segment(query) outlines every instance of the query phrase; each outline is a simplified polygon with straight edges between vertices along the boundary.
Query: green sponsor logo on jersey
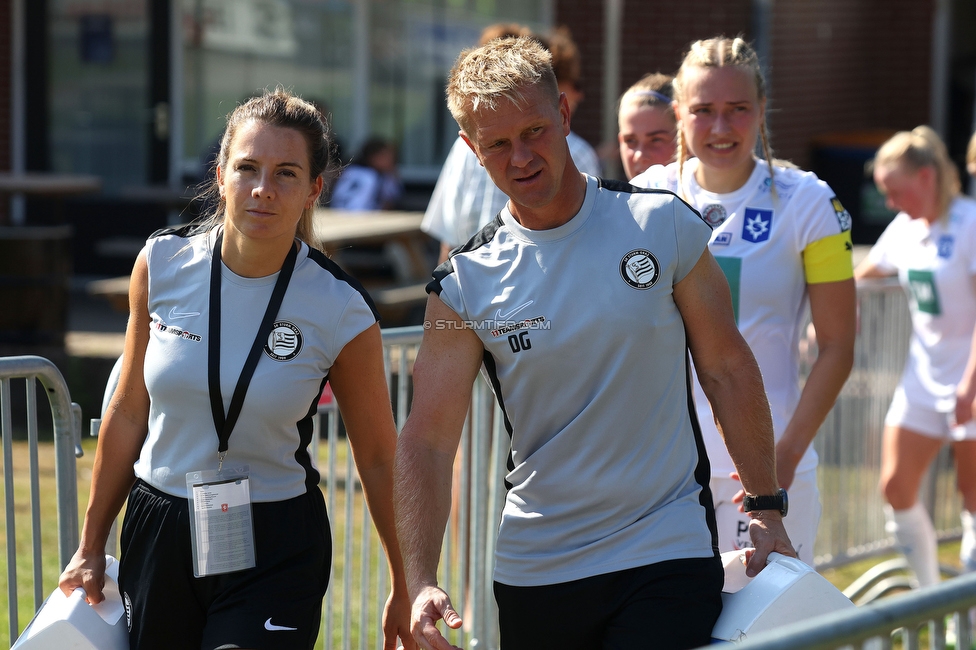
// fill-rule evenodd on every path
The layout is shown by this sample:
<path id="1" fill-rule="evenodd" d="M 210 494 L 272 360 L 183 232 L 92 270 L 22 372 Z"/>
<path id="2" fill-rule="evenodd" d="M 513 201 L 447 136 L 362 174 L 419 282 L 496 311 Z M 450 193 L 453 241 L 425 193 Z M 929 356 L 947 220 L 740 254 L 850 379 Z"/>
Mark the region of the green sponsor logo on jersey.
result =
<path id="1" fill-rule="evenodd" d="M 732 303 L 736 323 L 738 326 L 739 318 L 740 287 L 741 283 L 741 266 L 742 262 L 741 258 L 734 257 L 714 256 L 727 279 L 731 293 Z"/>
<path id="2" fill-rule="evenodd" d="M 918 311 L 934 315 L 941 315 L 940 302 L 933 272 L 925 270 L 908 270 L 908 282 L 911 294 L 916 304 Z"/>

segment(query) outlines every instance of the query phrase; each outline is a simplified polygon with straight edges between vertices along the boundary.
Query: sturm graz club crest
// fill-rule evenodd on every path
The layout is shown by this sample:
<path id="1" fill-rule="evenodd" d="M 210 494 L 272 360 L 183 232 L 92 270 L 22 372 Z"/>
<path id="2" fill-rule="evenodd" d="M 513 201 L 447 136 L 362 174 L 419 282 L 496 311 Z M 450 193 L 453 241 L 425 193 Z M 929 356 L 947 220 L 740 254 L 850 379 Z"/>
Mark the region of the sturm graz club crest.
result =
<path id="1" fill-rule="evenodd" d="M 301 351 L 303 344 L 303 336 L 298 327 L 289 321 L 276 321 L 265 346 L 265 352 L 268 356 L 277 361 L 287 361 L 296 357 Z"/>
<path id="2" fill-rule="evenodd" d="M 620 262 L 620 273 L 625 282 L 635 289 L 648 289 L 656 283 L 660 274 L 659 264 L 655 257 L 646 249 L 635 249 L 626 254 Z"/>

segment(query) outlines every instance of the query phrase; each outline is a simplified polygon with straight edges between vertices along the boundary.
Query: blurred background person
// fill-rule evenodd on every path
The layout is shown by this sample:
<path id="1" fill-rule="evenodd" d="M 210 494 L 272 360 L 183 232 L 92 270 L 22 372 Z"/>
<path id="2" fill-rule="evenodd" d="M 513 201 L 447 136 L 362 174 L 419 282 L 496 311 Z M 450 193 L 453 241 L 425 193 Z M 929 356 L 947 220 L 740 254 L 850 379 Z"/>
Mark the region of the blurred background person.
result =
<path id="1" fill-rule="evenodd" d="M 581 82 L 581 70 L 582 64 L 579 50 L 568 28 L 563 25 L 552 30 L 543 41 L 548 43 L 548 48 L 552 56 L 552 68 L 556 77 L 559 91 L 566 94 L 570 107 L 571 115 L 573 115 L 584 98 Z M 601 178 L 603 174 L 598 156 L 594 148 L 585 140 L 571 130 L 566 140 L 573 160 L 580 172 Z"/>
<path id="2" fill-rule="evenodd" d="M 386 139 L 373 136 L 366 141 L 348 165 L 341 171 L 333 189 L 330 207 L 348 210 L 369 211 L 394 209 L 403 192 L 403 187 L 397 171 L 397 154 L 395 146 Z"/>
<path id="3" fill-rule="evenodd" d="M 880 486 L 885 499 L 886 530 L 893 535 L 922 587 L 939 583 L 936 533 L 926 508 L 917 498 L 923 477 L 945 441 L 952 443 L 958 486 L 963 498 L 961 560 L 963 571 L 976 571 L 976 529 L 972 514 L 976 509 L 976 424 L 973 420 L 976 372 L 976 202 L 961 195 L 958 173 L 939 137 L 930 127 L 920 126 L 909 132 L 898 132 L 876 152 L 873 177 L 889 208 L 899 212 L 855 272 L 858 278 L 896 276 L 908 295 L 913 329 L 906 366 L 885 418 Z"/>
<path id="4" fill-rule="evenodd" d="M 621 95 L 618 108 L 618 137 L 620 158 L 627 180 L 632 179 L 654 165 L 665 165 L 673 161 L 675 156 L 677 127 L 672 102 L 673 95 L 672 76 L 657 72 L 646 74 Z"/>
<path id="5" fill-rule="evenodd" d="M 468 240 L 498 214 L 509 198 L 492 183 L 476 156 L 459 136 L 451 149 L 441 171 L 426 210 L 421 229 L 441 243 L 438 264 L 446 260 L 450 251 Z M 548 39 L 533 34 L 528 27 L 514 23 L 500 23 L 489 26 L 482 32 L 478 45 L 484 45 L 497 38 L 533 37 L 551 52 L 559 90 L 566 93 L 573 112 L 584 97 L 580 89 L 581 63 L 579 51 L 566 28 L 555 29 Z M 571 155 L 579 170 L 594 176 L 602 175 L 599 159 L 593 147 L 582 138 L 571 132 L 567 139 Z"/>
<path id="6" fill-rule="evenodd" d="M 971 177 L 976 178 L 976 133 L 974 133 L 969 142 L 967 147 L 966 158 L 966 166 L 967 172 Z M 974 193 L 971 185 L 970 194 Z"/>
<path id="7" fill-rule="evenodd" d="M 781 487 L 789 490 L 789 515 L 784 521 L 799 558 L 811 566 L 821 510 L 817 480 L 818 457 L 811 444 L 853 367 L 856 297 L 852 265 L 851 218 L 828 185 L 811 173 L 772 158 L 765 119 L 766 101 L 765 82 L 756 53 L 744 39 L 719 37 L 692 43 L 673 82 L 678 132 L 677 161 L 667 166 L 654 166 L 630 181 L 636 186 L 671 189 L 697 209 L 714 230 L 708 246 L 728 279 L 737 324 L 760 364 L 774 422 L 777 474 Z M 733 463 L 696 374 L 695 391 L 698 415 L 711 467 L 711 485 L 722 552 L 749 546 L 749 514 L 740 510 L 745 504 Z M 799 340 L 808 301 L 819 353 L 801 390 L 799 363 Z M 754 153 L 761 142 L 764 160 Z"/>

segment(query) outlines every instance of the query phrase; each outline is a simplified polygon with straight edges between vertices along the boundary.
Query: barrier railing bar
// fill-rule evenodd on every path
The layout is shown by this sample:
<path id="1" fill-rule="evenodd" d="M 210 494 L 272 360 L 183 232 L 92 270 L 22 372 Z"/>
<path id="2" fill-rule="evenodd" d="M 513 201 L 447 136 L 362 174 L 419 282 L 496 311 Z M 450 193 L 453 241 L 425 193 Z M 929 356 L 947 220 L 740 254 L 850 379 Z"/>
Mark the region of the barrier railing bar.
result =
<path id="1" fill-rule="evenodd" d="M 9 379 L 16 378 L 26 380 L 27 422 L 28 434 L 31 508 L 34 572 L 34 597 L 36 609 L 43 600 L 43 587 L 41 580 L 39 517 L 39 488 L 37 484 L 37 431 L 35 378 L 45 390 L 50 405 L 54 428 L 55 454 L 55 472 L 58 501 L 59 568 L 64 568 L 77 546 L 79 533 L 78 525 L 77 488 L 74 460 L 75 429 L 67 386 L 61 373 L 51 361 L 37 356 L 12 356 L 3 359 L 3 376 L 0 380 L 0 401 L 2 405 L 2 422 L 5 499 L 5 520 L 8 581 L 8 616 L 11 644 L 17 639 L 19 632 L 17 593 L 15 516 L 13 482 L 13 430 Z"/>
<path id="2" fill-rule="evenodd" d="M 335 495 L 337 441 L 338 433 L 337 410 L 333 409 L 328 418 L 328 431 L 327 435 L 328 457 L 327 504 L 327 509 L 330 519 L 335 517 L 336 493 Z M 330 581 L 326 599 L 326 608 L 324 620 L 324 647 L 330 650 L 333 646 L 332 623 L 334 615 L 336 595 L 334 587 L 335 574 L 334 563 L 331 569 Z M 331 524 L 331 538 L 335 540 L 335 523 L 334 520 Z"/>
<path id="3" fill-rule="evenodd" d="M 470 607 L 475 619 L 472 626 L 472 641 L 481 641 L 484 637 L 483 598 L 484 576 L 484 539 L 487 514 L 484 508 L 486 499 L 488 478 L 485 471 L 487 458 L 483 447 L 490 442 L 485 435 L 471 436 L 470 447 L 471 459 L 470 468 L 466 482 L 470 485 L 469 490 L 471 526 L 471 541 L 468 547 L 468 576 Z M 472 397 L 471 414 L 477 430 L 483 432 L 487 431 L 487 410 L 483 393 L 476 384 Z"/>
<path id="4" fill-rule="evenodd" d="M 366 650 L 368 639 L 367 617 L 369 612 L 369 590 L 371 562 L 370 544 L 371 538 L 371 523 L 368 510 L 363 502 L 361 512 L 361 516 L 360 555 L 363 559 L 360 568 L 360 596 L 359 603 L 360 607 L 359 620 L 359 642 L 358 646 L 360 650 Z"/>
<path id="5" fill-rule="evenodd" d="M 34 601 L 34 612 L 39 608 L 43 601 L 41 537 L 41 526 L 39 476 L 37 412 L 36 383 L 32 378 L 27 378 L 26 384 L 27 423 L 28 441 L 31 518 Z"/>
<path id="6" fill-rule="evenodd" d="M 353 567 L 352 561 L 353 557 L 353 522 L 355 493 L 353 475 L 354 477 L 353 456 L 350 452 L 346 456 L 345 481 L 345 499 L 343 541 L 344 560 L 343 571 L 343 594 L 342 633 L 343 649 L 349 648 L 351 643 L 351 612 L 349 595 L 351 594 Z"/>
<path id="7" fill-rule="evenodd" d="M 15 517 L 14 498 L 12 439 L 13 435 L 11 410 L 10 379 L 0 377 L 0 416 L 2 431 L 5 513 L 5 527 L 6 543 L 9 640 L 11 647 L 17 639 L 19 634 L 17 586 Z"/>
<path id="8" fill-rule="evenodd" d="M 949 613 L 959 613 L 957 628 L 958 638 L 957 647 L 968 647 L 969 625 L 967 609 L 976 606 L 976 574 L 968 574 L 933 586 L 889 598 L 861 607 L 816 617 L 794 624 L 758 634 L 737 645 L 738 650 L 829 650 L 879 637 L 885 639 L 897 628 L 915 629 L 923 623 L 933 621 L 936 639 L 945 635 L 938 633 L 943 618 Z"/>
<path id="9" fill-rule="evenodd" d="M 408 371 L 408 362 L 407 345 L 400 344 L 399 351 L 397 373 L 397 405 L 396 422 L 397 432 L 401 431 L 406 420 L 409 408 L 408 388 L 410 383 L 409 379 L 411 375 Z"/>
<path id="10" fill-rule="evenodd" d="M 35 375 L 45 389 L 50 403 L 54 428 L 55 450 L 55 473 L 58 501 L 59 569 L 64 569 L 79 544 L 79 527 L 75 449 L 76 434 L 67 385 L 60 371 L 50 360 L 35 356 L 7 357 L 4 367 L 15 366 L 22 362 L 21 376 Z"/>

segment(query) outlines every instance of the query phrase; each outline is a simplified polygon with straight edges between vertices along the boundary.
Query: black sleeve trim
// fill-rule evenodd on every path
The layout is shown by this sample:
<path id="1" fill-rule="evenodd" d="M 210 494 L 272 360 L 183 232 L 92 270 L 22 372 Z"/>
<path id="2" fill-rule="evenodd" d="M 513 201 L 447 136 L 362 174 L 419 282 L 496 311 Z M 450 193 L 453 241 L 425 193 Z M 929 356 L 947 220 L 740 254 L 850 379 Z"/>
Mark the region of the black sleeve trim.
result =
<path id="1" fill-rule="evenodd" d="M 316 263 L 331 274 L 338 280 L 346 283 L 361 294 L 377 322 L 380 320 L 379 313 L 371 297 L 366 290 L 358 280 L 343 270 L 341 267 L 319 250 L 309 247 L 308 258 Z"/>
<path id="2" fill-rule="evenodd" d="M 166 236 L 175 236 L 183 238 L 188 238 L 200 232 L 200 224 L 189 223 L 176 226 L 159 229 L 151 234 L 148 239 L 151 239 Z"/>
<path id="3" fill-rule="evenodd" d="M 477 249 L 491 241 L 497 231 L 503 224 L 500 213 L 464 244 L 457 247 L 450 252 L 448 260 L 438 266 L 432 274 L 432 279 L 426 286 L 427 293 L 435 293 L 439 295 L 441 291 L 441 281 L 455 271 L 451 260 L 455 255 Z"/>
<path id="4" fill-rule="evenodd" d="M 614 192 L 631 193 L 640 193 L 663 194 L 671 195 L 683 204 L 712 229 L 711 225 L 703 219 L 699 211 L 678 195 L 670 190 L 653 188 L 641 188 L 631 185 L 630 183 L 613 179 L 597 179 L 599 188 Z"/>

